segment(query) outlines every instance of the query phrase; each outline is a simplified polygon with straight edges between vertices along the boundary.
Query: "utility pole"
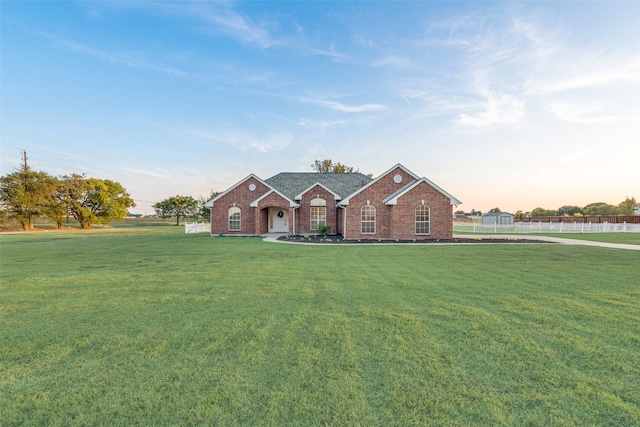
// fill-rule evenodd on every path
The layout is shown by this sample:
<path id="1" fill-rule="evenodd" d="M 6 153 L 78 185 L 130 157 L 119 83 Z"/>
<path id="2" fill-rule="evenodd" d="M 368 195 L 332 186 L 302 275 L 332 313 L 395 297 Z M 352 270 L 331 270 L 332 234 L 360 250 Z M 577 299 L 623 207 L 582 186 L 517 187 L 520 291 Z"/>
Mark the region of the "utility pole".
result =
<path id="1" fill-rule="evenodd" d="M 24 174 L 25 173 L 28 172 L 29 168 L 28 166 L 27 159 L 28 159 L 26 150 L 22 150 L 23 158 L 22 170 Z"/>

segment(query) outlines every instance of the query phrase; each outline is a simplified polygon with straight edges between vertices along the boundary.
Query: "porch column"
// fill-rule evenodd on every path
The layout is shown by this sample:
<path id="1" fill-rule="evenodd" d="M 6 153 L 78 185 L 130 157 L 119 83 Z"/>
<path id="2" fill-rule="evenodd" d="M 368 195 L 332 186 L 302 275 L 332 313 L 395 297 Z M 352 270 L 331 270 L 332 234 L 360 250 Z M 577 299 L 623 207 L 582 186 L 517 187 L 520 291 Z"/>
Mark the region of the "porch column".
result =
<path id="1" fill-rule="evenodd" d="M 261 221 L 260 209 L 261 211 L 260 206 L 256 206 L 255 208 L 254 206 L 254 219 L 255 217 L 254 224 L 254 234 L 256 235 L 260 235 L 261 225 L 262 219 Z"/>

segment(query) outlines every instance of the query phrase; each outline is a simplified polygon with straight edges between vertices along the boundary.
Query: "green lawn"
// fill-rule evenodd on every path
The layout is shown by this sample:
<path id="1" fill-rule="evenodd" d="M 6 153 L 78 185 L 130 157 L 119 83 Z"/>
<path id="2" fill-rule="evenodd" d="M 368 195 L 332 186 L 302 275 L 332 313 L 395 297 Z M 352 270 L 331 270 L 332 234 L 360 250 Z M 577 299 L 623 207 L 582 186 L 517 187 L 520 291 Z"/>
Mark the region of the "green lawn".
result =
<path id="1" fill-rule="evenodd" d="M 0 236 L 0 424 L 4 426 L 32 425 L 270 425 L 346 426 L 477 425 L 639 425 L 640 419 L 640 253 L 633 251 L 553 244 L 509 245 L 311 246 L 268 243 L 256 238 L 210 238 L 207 234 L 185 235 L 182 227 L 153 227 L 77 232 L 55 232 Z"/>

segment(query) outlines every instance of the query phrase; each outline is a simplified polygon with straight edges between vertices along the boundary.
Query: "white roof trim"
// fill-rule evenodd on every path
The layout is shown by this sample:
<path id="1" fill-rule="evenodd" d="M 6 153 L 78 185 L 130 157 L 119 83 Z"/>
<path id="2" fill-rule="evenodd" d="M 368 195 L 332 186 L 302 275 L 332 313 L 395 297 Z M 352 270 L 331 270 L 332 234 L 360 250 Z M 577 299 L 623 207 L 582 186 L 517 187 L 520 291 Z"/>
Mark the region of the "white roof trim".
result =
<path id="1" fill-rule="evenodd" d="M 511 216 L 515 216 L 515 215 L 508 212 L 490 212 L 482 215 L 483 216 L 501 216 L 506 215 Z"/>
<path id="2" fill-rule="evenodd" d="M 442 194 L 449 198 L 451 205 L 458 205 L 463 203 L 448 193 L 431 181 L 425 177 L 422 177 L 402 191 L 386 199 L 384 202 L 387 205 L 397 205 L 398 199 L 410 191 L 414 188 L 421 183 L 425 183 L 434 188 Z"/>
<path id="3" fill-rule="evenodd" d="M 383 177 L 387 175 L 391 172 L 398 168 L 402 169 L 404 171 L 418 181 L 419 177 L 402 165 L 398 163 L 383 173 L 379 176 L 368 183 L 364 186 L 359 189 L 355 192 L 343 199 L 338 205 L 348 205 L 351 198 L 364 190 L 378 181 Z"/>
<path id="4" fill-rule="evenodd" d="M 334 196 L 334 200 L 340 200 L 341 198 L 338 194 L 328 188 L 324 185 L 319 182 L 317 182 L 312 185 L 304 190 L 299 194 L 295 196 L 295 200 L 300 200 L 304 194 L 311 190 L 314 186 L 319 186 L 323 188 Z"/>
<path id="5" fill-rule="evenodd" d="M 228 189 L 205 203 L 204 206 L 210 208 L 212 207 L 214 202 L 222 197 L 251 178 L 255 179 L 269 188 L 272 189 L 272 187 L 265 182 L 254 174 L 251 174 L 246 177 L 232 186 Z"/>
<path id="6" fill-rule="evenodd" d="M 299 205 L 278 191 L 274 189 L 271 189 L 271 190 L 267 192 L 254 201 L 250 203 L 249 207 L 257 207 L 260 201 L 262 200 L 269 195 L 273 193 L 274 193 L 282 197 L 286 200 L 289 201 L 289 206 L 295 208 L 299 207 Z"/>

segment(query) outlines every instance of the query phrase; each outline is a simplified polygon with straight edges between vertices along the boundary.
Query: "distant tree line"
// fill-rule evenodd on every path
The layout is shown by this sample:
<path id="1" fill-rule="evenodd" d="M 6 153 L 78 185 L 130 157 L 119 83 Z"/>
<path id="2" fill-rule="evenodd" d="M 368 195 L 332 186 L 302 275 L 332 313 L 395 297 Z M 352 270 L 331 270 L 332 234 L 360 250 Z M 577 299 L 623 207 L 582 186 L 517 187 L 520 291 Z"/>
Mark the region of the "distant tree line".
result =
<path id="1" fill-rule="evenodd" d="M 82 174 L 76 174 L 54 177 L 45 172 L 31 170 L 25 163 L 21 170 L 0 177 L 0 211 L 3 217 L 17 221 L 25 231 L 32 229 L 34 220 L 39 217 L 46 217 L 54 221 L 61 229 L 66 219 L 72 218 L 78 221 L 82 229 L 88 229 L 93 224 L 104 224 L 122 219 L 127 215 L 129 207 L 135 207 L 134 201 L 120 183 L 107 179 L 89 178 Z"/>
<path id="2" fill-rule="evenodd" d="M 595 216 L 618 215 L 634 215 L 635 211 L 638 207 L 638 203 L 634 197 L 626 197 L 625 200 L 617 205 L 613 205 L 602 202 L 591 203 L 583 207 L 572 205 L 568 205 L 562 206 L 557 209 L 545 209 L 541 207 L 537 207 L 530 212 L 525 212 L 518 210 L 515 214 L 516 218 L 523 217 L 558 216 Z M 473 209 L 469 212 L 465 212 L 461 210 L 456 211 L 455 214 L 464 215 L 482 215 L 483 212 Z M 500 208 L 496 208 L 490 209 L 489 213 L 496 212 L 501 212 Z"/>
<path id="3" fill-rule="evenodd" d="M 572 205 L 568 205 L 562 206 L 555 210 L 538 207 L 532 210 L 529 215 L 525 213 L 523 216 L 529 216 L 533 217 L 542 216 L 593 216 L 616 215 L 633 215 L 638 203 L 634 197 L 627 197 L 617 205 L 613 205 L 603 202 L 591 203 L 583 207 Z"/>

